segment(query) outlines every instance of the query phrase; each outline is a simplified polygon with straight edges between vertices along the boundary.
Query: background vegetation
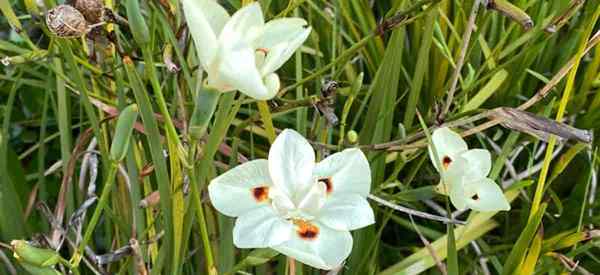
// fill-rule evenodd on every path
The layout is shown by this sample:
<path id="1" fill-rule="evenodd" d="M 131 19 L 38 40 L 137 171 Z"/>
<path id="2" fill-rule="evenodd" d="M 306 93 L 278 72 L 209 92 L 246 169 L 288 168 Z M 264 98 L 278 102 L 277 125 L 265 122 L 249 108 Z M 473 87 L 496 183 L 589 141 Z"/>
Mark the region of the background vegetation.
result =
<path id="1" fill-rule="evenodd" d="M 211 178 L 246 159 L 265 158 L 274 132 L 292 127 L 311 140 L 320 158 L 348 146 L 360 146 L 369 157 L 373 174 L 372 194 L 387 201 L 388 207 L 372 201 L 378 220 L 373 226 L 354 232 L 354 251 L 339 274 L 558 274 L 569 273 L 594 274 L 600 272 L 599 232 L 593 229 L 600 223 L 597 183 L 597 144 L 550 138 L 549 142 L 500 126 L 490 110 L 499 107 L 517 107 L 591 131 L 600 128 L 600 36 L 599 25 L 600 1 L 532 0 L 497 1 L 319 0 L 260 0 L 266 17 L 301 16 L 309 21 L 314 30 L 302 49 L 279 71 L 283 84 L 279 96 L 264 105 L 235 92 L 222 95 L 213 121 L 204 140 L 190 140 L 186 125 L 193 108 L 203 106 L 194 100 L 201 76 L 188 30 L 177 0 L 105 0 L 104 5 L 124 20 L 97 28 L 84 38 L 65 39 L 49 33 L 41 13 L 58 4 L 53 0 L 0 0 L 0 99 L 2 124 L 0 154 L 0 240 L 2 244 L 0 273 L 26 274 L 11 254 L 8 243 L 15 239 L 33 240 L 43 246 L 60 244 L 61 256 L 71 259 L 85 231 L 92 233 L 79 273 L 86 274 L 144 274 L 206 274 L 214 263 L 218 273 L 286 274 L 288 261 L 270 250 L 239 250 L 232 247 L 232 219 L 219 215 L 211 206 L 204 189 Z M 440 181 L 424 150 L 425 140 L 417 114 L 421 113 L 427 126 L 451 125 L 468 137 L 470 145 L 491 150 L 494 162 L 491 177 L 505 188 L 513 210 L 499 213 L 453 212 L 465 225 L 452 225 L 407 215 L 388 206 L 399 205 L 446 217 L 446 198 L 435 194 L 432 187 Z M 130 142 L 131 146 L 116 177 L 110 175 L 109 148 L 115 132 L 115 115 L 131 102 L 139 105 L 141 118 Z M 95 199 L 112 178 L 116 180 L 99 223 L 90 225 Z M 218 1 L 232 13 L 242 5 L 239 0 Z M 325 84 L 336 80 L 338 87 L 334 95 L 322 94 Z M 297 265 L 296 274 L 321 274 L 317 270 Z M 336 115 L 340 123 L 331 125 L 331 116 Z M 350 129 L 359 134 L 355 141 Z"/>

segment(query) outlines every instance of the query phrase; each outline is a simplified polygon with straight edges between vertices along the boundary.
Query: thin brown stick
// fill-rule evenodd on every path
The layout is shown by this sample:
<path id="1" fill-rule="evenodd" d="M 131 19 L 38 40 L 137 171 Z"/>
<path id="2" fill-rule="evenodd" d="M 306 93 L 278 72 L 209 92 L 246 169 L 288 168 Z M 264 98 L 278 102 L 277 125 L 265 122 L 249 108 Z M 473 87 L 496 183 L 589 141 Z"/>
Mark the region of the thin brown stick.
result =
<path id="1" fill-rule="evenodd" d="M 468 21 L 467 27 L 464 34 L 460 52 L 459 57 L 456 64 L 456 67 L 451 80 L 451 85 L 447 95 L 447 99 L 442 112 L 440 115 L 442 121 L 449 110 L 453 100 L 461 70 L 464 63 L 471 35 L 475 27 L 475 22 L 479 8 L 480 4 L 480 0 L 474 0 L 470 15 Z"/>

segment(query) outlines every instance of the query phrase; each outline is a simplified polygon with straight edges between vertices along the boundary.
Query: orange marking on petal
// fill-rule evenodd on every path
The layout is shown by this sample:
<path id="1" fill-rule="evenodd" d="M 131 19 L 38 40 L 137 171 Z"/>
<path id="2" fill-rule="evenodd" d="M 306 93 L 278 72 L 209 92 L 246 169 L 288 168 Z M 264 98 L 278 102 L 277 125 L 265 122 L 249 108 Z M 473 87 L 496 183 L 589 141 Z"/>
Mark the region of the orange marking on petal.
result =
<path id="1" fill-rule="evenodd" d="M 331 177 L 326 177 L 328 178 L 319 178 L 318 181 L 324 183 L 326 187 L 326 191 L 328 194 L 332 192 L 333 190 L 333 182 Z"/>
<path id="2" fill-rule="evenodd" d="M 442 162 L 444 169 L 448 169 L 449 165 L 451 164 L 452 160 L 450 157 L 446 156 L 444 156 L 444 159 L 443 157 Z"/>
<path id="3" fill-rule="evenodd" d="M 258 187 L 252 188 L 252 194 L 255 199 L 257 202 L 261 202 L 267 200 L 268 198 L 269 192 L 269 188 L 265 186 L 261 186 L 263 187 Z"/>
<path id="4" fill-rule="evenodd" d="M 312 240 L 316 239 L 319 233 L 319 228 L 316 226 L 306 221 L 302 220 L 293 220 L 293 222 L 297 227 L 297 232 L 300 238 L 304 239 L 305 240 Z"/>

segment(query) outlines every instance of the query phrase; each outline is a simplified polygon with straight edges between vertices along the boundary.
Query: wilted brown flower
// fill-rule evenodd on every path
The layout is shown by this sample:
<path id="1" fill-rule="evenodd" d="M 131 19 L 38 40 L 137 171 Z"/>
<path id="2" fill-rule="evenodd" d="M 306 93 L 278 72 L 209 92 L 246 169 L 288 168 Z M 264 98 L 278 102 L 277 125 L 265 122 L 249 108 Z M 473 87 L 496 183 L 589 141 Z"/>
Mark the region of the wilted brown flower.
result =
<path id="1" fill-rule="evenodd" d="M 87 32 L 88 25 L 84 17 L 78 10 L 71 6 L 67 5 L 58 5 L 58 6 L 48 11 L 46 15 L 46 23 L 50 31 L 54 34 L 60 37 L 66 38 L 75 37 L 79 37 L 83 35 Z"/>

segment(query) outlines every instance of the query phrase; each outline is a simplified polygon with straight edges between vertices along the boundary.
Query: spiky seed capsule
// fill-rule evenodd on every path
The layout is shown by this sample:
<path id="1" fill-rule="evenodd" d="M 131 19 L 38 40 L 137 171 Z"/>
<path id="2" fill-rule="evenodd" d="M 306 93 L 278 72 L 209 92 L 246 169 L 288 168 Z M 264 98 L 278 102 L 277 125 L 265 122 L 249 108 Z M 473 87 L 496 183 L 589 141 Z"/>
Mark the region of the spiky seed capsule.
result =
<path id="1" fill-rule="evenodd" d="M 78 10 L 71 6 L 67 5 L 58 5 L 58 6 L 48 11 L 46 15 L 46 23 L 50 31 L 54 34 L 60 37 L 66 38 L 70 38 L 79 37 L 85 34 L 87 30 L 88 25 L 85 18 Z"/>
<path id="2" fill-rule="evenodd" d="M 77 9 L 84 17 L 88 23 L 93 24 L 99 23 L 103 21 L 104 13 L 104 6 L 100 0 L 75 0 L 73 5 L 75 9 Z"/>

